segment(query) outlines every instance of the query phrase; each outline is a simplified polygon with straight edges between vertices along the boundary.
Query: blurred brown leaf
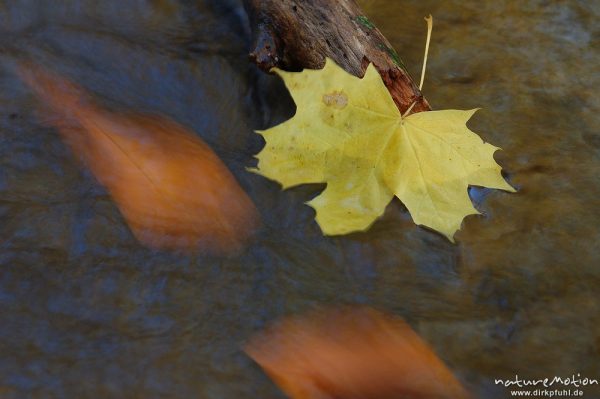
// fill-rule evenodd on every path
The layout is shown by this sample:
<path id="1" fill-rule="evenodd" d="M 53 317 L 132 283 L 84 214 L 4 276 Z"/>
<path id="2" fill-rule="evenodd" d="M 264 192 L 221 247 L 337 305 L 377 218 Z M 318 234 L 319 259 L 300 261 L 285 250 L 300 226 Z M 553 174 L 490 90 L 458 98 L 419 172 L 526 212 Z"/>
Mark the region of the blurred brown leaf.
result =
<path id="1" fill-rule="evenodd" d="M 199 249 L 218 254 L 237 252 L 252 234 L 258 223 L 258 214 L 252 202 L 220 159 L 200 138 L 172 120 L 157 116 L 114 113 L 102 108 L 80 87 L 58 75 L 29 64 L 20 64 L 20 76 L 43 102 L 48 122 L 58 129 L 63 139 L 108 190 L 137 239 L 151 248 L 182 250 L 194 250 Z"/>
<path id="2" fill-rule="evenodd" d="M 368 308 L 341 308 L 315 311 L 306 316 L 288 318 L 275 324 L 252 339 L 244 349 L 250 355 L 291 399 L 384 399 L 447 398 L 457 399 L 470 397 L 451 372 L 420 337 L 403 321 Z"/>

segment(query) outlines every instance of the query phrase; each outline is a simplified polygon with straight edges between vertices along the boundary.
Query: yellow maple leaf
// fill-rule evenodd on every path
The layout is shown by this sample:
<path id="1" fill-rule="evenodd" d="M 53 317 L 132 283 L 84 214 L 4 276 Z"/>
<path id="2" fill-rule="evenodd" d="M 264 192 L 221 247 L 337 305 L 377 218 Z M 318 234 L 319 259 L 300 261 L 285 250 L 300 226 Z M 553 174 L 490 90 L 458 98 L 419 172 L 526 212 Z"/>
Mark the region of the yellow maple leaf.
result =
<path id="1" fill-rule="evenodd" d="M 326 189 L 309 203 L 316 211 L 316 219 L 324 234 L 335 235 L 366 230 L 382 213 L 395 194 L 408 209 L 415 223 L 435 229 L 452 241 L 465 216 L 478 213 L 472 204 L 467 191 L 469 184 L 514 191 L 501 175 L 501 167 L 494 161 L 493 154 L 499 148 L 483 142 L 481 138 L 467 128 L 466 123 L 476 110 L 447 110 L 423 112 L 402 117 L 374 65 L 369 65 L 362 80 L 348 73 L 328 59 L 323 70 L 306 70 L 294 73 L 275 69 L 284 81 L 297 106 L 296 116 L 284 123 L 264 131 L 258 131 L 266 141 L 265 147 L 257 156 L 259 162 L 255 172 L 279 182 L 286 188 L 305 183 L 327 183 Z"/>

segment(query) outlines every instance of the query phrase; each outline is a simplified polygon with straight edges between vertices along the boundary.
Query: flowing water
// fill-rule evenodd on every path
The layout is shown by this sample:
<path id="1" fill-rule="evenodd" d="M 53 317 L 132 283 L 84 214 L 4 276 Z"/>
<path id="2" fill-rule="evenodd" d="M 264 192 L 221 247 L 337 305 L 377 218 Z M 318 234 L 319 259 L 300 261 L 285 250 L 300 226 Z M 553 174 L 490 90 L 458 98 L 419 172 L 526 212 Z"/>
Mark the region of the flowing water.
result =
<path id="1" fill-rule="evenodd" d="M 91 1 L 0 0 L 0 399 L 45 398 L 284 398 L 277 388 L 239 348 L 269 321 L 323 304 L 365 304 L 404 317 L 478 396 L 503 399 L 509 391 L 494 384 L 494 378 L 539 378 L 577 374 L 600 380 L 600 101 L 596 90 L 600 85 L 600 4 L 596 1 L 426 1 L 362 0 L 365 13 L 388 37 L 415 78 L 419 74 L 425 35 L 424 15 L 434 14 L 434 31 L 424 92 L 435 109 L 483 107 L 470 124 L 486 140 L 505 149 L 496 155 L 518 194 L 473 188 L 471 195 L 484 216 L 468 216 L 454 245 L 436 233 L 415 226 L 405 208 L 396 200 L 369 232 L 325 239 L 314 221 L 312 209 L 302 204 L 322 189 L 311 185 L 282 192 L 277 184 L 245 171 L 263 144 L 253 129 L 269 127 L 293 115 L 294 106 L 278 78 L 264 75 L 248 62 L 249 35 L 246 17 L 238 1 L 145 0 Z M 227 258 L 176 255 L 147 249 L 137 243 L 108 194 L 78 163 L 53 129 L 45 126 L 35 114 L 36 99 L 15 75 L 15 60 L 25 57 L 39 61 L 82 84 L 110 108 L 163 114 L 195 130 L 225 162 L 260 209 L 264 225 L 254 244 L 242 254 Z M 600 398 L 600 394 L 587 387 L 585 398 Z"/>

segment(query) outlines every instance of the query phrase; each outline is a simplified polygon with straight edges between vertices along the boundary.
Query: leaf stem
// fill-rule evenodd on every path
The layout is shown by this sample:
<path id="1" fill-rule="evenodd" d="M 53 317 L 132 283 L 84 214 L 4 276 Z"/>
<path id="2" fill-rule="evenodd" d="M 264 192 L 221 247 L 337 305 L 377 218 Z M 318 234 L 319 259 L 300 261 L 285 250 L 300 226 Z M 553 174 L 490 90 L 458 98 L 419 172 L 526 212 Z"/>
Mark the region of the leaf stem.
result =
<path id="1" fill-rule="evenodd" d="M 431 13 L 429 16 L 424 18 L 427 23 L 427 30 L 428 28 L 427 34 L 424 58 L 419 87 L 419 90 L 422 90 L 423 85 L 424 81 L 427 61 L 429 48 L 433 24 L 433 19 L 431 15 Z"/>
<path id="2" fill-rule="evenodd" d="M 401 114 L 401 119 L 407 118 L 405 117 L 411 112 L 413 108 L 416 104 L 416 101 L 414 101 L 405 112 L 402 116 Z"/>

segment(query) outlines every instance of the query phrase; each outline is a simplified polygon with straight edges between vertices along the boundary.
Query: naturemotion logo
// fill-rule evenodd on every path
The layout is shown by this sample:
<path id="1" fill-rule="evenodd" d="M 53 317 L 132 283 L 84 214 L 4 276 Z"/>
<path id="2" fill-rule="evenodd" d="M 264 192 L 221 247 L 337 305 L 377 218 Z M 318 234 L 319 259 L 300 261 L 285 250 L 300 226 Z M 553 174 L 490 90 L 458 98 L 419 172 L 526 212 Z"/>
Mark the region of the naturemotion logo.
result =
<path id="1" fill-rule="evenodd" d="M 512 379 L 494 379 L 495 384 L 503 386 L 507 388 L 512 388 L 510 392 L 511 396 L 544 397 L 582 397 L 584 393 L 580 388 L 599 385 L 599 380 L 595 378 L 582 377 L 580 373 L 574 374 L 568 377 L 557 376 L 537 379 L 530 379 L 522 378 L 517 374 Z M 524 389 L 514 389 L 516 388 L 526 388 Z M 535 391 L 530 389 L 535 387 Z"/>

